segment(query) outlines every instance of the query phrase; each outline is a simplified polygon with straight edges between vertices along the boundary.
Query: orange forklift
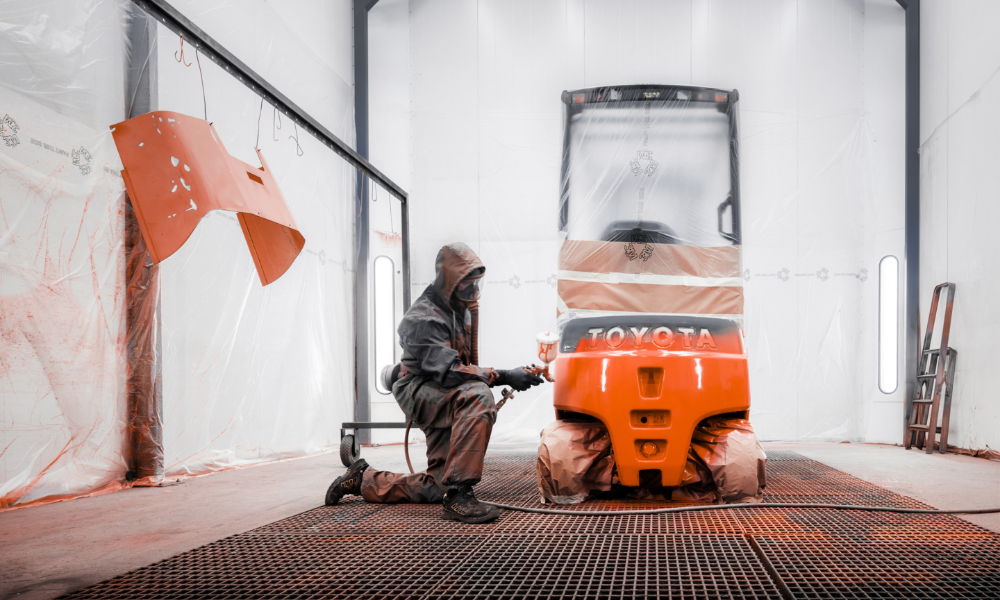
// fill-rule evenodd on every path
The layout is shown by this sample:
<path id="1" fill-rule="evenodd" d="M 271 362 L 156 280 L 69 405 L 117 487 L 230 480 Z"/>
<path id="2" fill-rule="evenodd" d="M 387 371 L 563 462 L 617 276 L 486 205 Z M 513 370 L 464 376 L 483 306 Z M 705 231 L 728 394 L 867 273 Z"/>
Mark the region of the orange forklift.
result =
<path id="1" fill-rule="evenodd" d="M 554 362 L 554 405 L 558 419 L 600 420 L 610 433 L 618 476 L 623 485 L 680 486 L 695 427 L 709 416 L 747 418 L 750 405 L 747 357 L 742 328 L 743 300 L 740 219 L 737 91 L 685 86 L 631 85 L 594 88 L 563 92 L 565 118 L 560 217 L 561 245 L 558 280 L 559 355 Z"/>

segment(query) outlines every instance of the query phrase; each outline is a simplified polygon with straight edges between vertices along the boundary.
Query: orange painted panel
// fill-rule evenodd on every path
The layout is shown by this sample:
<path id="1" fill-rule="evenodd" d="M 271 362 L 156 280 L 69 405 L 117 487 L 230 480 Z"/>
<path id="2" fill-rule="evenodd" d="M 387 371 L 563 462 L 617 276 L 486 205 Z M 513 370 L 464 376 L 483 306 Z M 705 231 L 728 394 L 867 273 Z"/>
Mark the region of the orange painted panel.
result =
<path id="1" fill-rule="evenodd" d="M 664 486 L 680 485 L 694 429 L 699 422 L 712 415 L 749 410 L 750 403 L 747 358 L 741 332 L 733 321 L 713 319 L 719 326 L 680 328 L 630 327 L 629 316 L 622 316 L 620 326 L 595 327 L 579 340 L 574 352 L 561 352 L 555 362 L 554 405 L 556 409 L 586 414 L 598 418 L 607 426 L 612 441 L 619 478 L 625 486 L 639 486 L 641 470 L 658 469 Z"/>
<path id="2" fill-rule="evenodd" d="M 304 246 L 304 238 L 299 231 L 282 194 L 261 153 L 256 150 L 262 168 L 254 167 L 231 156 L 221 142 L 213 126 L 204 120 L 168 111 L 154 111 L 111 126 L 124 169 L 122 175 L 153 262 L 158 263 L 175 253 L 191 235 L 199 222 L 211 210 L 224 210 L 236 212 L 262 285 L 267 285 L 279 278 L 291 265 Z"/>

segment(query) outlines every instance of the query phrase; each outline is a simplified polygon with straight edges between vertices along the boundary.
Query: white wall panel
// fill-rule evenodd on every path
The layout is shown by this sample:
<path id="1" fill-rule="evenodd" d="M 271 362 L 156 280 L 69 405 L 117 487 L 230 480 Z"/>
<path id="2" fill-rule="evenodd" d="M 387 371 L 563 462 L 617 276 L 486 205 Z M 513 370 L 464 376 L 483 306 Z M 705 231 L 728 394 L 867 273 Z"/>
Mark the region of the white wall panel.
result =
<path id="1" fill-rule="evenodd" d="M 989 316 L 1000 293 L 1000 261 L 993 246 L 995 225 L 1000 217 L 1000 185 L 993 174 L 1000 161 L 1000 46 L 996 32 L 1000 17 L 1000 4 L 986 1 L 950 2 L 927 0 L 921 3 L 922 108 L 921 129 L 921 265 L 920 276 L 921 328 L 925 325 L 933 285 L 947 281 L 957 284 L 950 344 L 959 354 L 951 418 L 949 444 L 970 449 L 1000 448 L 1000 404 L 996 400 L 995 374 L 1000 366 L 1000 325 Z"/>

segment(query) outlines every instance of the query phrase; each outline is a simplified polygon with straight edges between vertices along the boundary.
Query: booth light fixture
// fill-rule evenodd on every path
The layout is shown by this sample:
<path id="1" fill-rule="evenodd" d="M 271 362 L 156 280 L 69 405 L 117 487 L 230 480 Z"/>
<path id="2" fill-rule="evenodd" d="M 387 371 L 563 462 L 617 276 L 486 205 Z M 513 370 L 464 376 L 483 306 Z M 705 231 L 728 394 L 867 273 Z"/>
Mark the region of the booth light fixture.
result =
<path id="1" fill-rule="evenodd" d="M 879 264 L 879 299 L 878 378 L 879 388 L 883 393 L 888 394 L 895 392 L 898 386 L 898 261 L 895 256 L 889 255 L 884 257 Z"/>

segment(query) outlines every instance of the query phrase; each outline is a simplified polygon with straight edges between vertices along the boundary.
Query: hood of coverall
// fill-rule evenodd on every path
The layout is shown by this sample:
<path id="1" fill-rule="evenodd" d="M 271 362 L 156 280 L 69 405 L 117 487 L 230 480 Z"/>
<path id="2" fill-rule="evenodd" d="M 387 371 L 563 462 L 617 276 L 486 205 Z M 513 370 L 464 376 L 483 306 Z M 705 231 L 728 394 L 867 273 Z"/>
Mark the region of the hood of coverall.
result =
<path id="1" fill-rule="evenodd" d="M 486 268 L 479 258 L 466 243 L 456 242 L 445 245 L 438 253 L 435 264 L 436 275 L 433 287 L 444 301 L 450 302 L 453 293 L 459 282 L 471 273 L 478 270 L 484 273 Z"/>

